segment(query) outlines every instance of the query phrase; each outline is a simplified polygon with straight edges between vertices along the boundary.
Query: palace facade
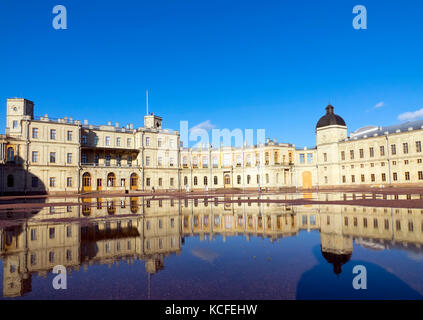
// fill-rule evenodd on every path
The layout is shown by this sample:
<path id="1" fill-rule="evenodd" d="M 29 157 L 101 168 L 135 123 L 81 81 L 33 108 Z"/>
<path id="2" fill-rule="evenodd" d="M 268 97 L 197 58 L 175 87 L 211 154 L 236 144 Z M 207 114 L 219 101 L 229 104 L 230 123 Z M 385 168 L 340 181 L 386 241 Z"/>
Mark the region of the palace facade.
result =
<path id="1" fill-rule="evenodd" d="M 228 188 L 277 190 L 284 188 L 310 189 L 315 188 L 415 186 L 423 184 L 422 148 L 423 134 L 423 121 L 415 121 L 396 126 L 362 128 L 348 135 L 346 123 L 341 117 L 335 114 L 333 106 L 326 106 L 326 113 L 316 124 L 316 147 L 300 149 L 291 144 L 268 139 L 262 144 L 237 148 L 233 147 L 207 148 L 184 148 L 180 146 L 179 131 L 162 129 L 162 118 L 150 113 L 144 116 L 144 127 L 135 128 L 130 124 L 120 127 L 118 123 L 96 126 L 67 117 L 54 120 L 47 115 L 40 117 L 34 116 L 34 103 L 25 99 L 7 99 L 6 133 L 0 136 L 0 194 L 18 193 L 101 192 L 128 192 L 156 190 L 176 191 L 181 190 L 208 190 Z"/>

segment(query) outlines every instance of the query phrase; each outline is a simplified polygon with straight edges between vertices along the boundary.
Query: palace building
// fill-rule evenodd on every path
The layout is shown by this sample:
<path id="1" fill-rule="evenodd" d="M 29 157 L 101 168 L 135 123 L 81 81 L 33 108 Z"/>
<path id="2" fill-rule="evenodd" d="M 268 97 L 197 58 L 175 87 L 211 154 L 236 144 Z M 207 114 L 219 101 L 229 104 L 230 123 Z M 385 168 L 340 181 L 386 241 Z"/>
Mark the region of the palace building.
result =
<path id="1" fill-rule="evenodd" d="M 54 119 L 46 115 L 39 117 L 34 116 L 34 103 L 23 98 L 7 99 L 6 132 L 0 136 L 0 194 L 26 193 L 129 192 L 155 190 L 211 190 L 227 188 L 277 190 L 283 188 L 311 189 L 316 188 L 413 186 L 423 184 L 422 148 L 423 132 L 423 121 L 409 122 L 395 126 L 361 128 L 348 135 L 346 121 L 334 113 L 334 106 L 326 106 L 326 113 L 316 124 L 316 147 L 299 149 L 292 144 L 267 139 L 266 143 L 251 146 L 210 148 L 184 148 L 180 146 L 179 132 L 162 128 L 162 118 L 150 113 L 144 116 L 144 127 L 135 128 L 130 124 L 120 127 L 118 123 L 96 126 L 67 117 Z"/>

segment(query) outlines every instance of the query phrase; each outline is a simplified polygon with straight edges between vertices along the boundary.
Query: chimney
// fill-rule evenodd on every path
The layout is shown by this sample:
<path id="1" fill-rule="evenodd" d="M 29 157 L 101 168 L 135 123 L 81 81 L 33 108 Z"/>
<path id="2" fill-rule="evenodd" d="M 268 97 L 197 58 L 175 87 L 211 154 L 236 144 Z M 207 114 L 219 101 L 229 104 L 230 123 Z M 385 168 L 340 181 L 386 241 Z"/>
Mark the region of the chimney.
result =
<path id="1" fill-rule="evenodd" d="M 129 124 L 127 124 L 126 127 L 126 129 L 129 129 Z"/>
<path id="2" fill-rule="evenodd" d="M 69 119 L 70 124 L 71 123 L 73 123 L 73 118 L 71 116 Z"/>
<path id="3" fill-rule="evenodd" d="M 108 126 L 111 126 L 111 121 L 108 121 Z"/>
<path id="4" fill-rule="evenodd" d="M 119 122 L 116 122 L 116 123 L 115 127 L 118 128 L 119 126 Z"/>
<path id="5" fill-rule="evenodd" d="M 130 129 L 133 129 L 133 125 L 134 124 L 130 123 Z"/>
<path id="6" fill-rule="evenodd" d="M 86 119 L 84 119 L 84 125 L 88 125 L 88 120 Z"/>

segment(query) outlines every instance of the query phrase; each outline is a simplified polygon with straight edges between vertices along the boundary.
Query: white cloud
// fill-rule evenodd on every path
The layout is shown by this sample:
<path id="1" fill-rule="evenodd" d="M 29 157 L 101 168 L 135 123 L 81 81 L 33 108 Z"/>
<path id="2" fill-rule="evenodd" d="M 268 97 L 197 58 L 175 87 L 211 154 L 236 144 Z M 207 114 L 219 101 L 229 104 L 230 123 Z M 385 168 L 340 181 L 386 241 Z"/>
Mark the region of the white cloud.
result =
<path id="1" fill-rule="evenodd" d="M 383 101 L 378 103 L 373 107 L 373 109 L 377 109 L 383 107 L 385 104 Z"/>
<path id="2" fill-rule="evenodd" d="M 206 120 L 206 121 L 200 123 L 191 128 L 190 131 L 191 134 L 195 134 L 199 132 L 209 131 L 210 130 L 215 128 L 216 126 L 212 124 L 210 120 Z"/>
<path id="3" fill-rule="evenodd" d="M 420 109 L 416 111 L 408 112 L 403 113 L 398 116 L 398 119 L 401 121 L 407 121 L 414 120 L 419 118 L 423 118 L 423 108 Z"/>

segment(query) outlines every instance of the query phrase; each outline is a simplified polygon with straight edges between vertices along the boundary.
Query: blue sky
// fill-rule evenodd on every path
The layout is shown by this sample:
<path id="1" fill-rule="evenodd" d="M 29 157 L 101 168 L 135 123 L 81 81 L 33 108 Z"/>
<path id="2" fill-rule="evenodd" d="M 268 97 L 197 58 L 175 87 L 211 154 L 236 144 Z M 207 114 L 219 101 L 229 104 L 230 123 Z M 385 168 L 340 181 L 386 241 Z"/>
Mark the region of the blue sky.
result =
<path id="1" fill-rule="evenodd" d="M 329 101 L 335 108 L 335 112 L 344 118 L 350 131 L 366 125 L 386 125 L 398 123 L 400 114 L 423 109 L 423 1 L 312 0 L 268 1 L 207 0 L 101 1 L 97 0 L 41 1 L 2 0 L 0 6 L 0 131 L 4 132 L 6 98 L 23 97 L 34 101 L 37 115 L 48 114 L 52 117 L 69 116 L 96 124 L 118 122 L 122 125 L 131 122 L 141 127 L 145 110 L 145 89 L 150 91 L 150 110 L 164 117 L 164 127 L 179 129 L 179 120 L 187 120 L 192 127 L 205 121 L 217 128 L 266 129 L 266 136 L 300 146 L 313 146 L 315 125 Z M 59 4 L 67 7 L 68 30 L 56 30 L 52 28 L 53 7 Z M 367 6 L 368 30 L 354 30 L 352 8 L 359 4 Z"/>

